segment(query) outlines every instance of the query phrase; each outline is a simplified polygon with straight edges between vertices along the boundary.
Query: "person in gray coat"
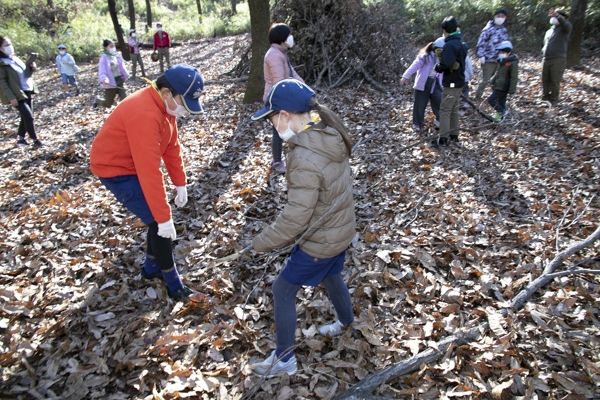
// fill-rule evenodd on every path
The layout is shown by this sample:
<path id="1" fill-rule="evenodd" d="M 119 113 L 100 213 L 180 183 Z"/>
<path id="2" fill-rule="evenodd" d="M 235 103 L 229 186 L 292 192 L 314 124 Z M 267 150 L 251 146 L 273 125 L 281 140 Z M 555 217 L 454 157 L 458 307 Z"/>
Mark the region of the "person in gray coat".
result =
<path id="1" fill-rule="evenodd" d="M 549 12 L 551 28 L 546 32 L 544 40 L 542 67 L 542 83 L 543 91 L 542 100 L 555 104 L 559 100 L 560 86 L 566 66 L 567 46 L 570 34 L 572 29 L 572 25 L 568 20 L 568 15 L 565 10 L 561 9 L 554 10 L 552 7 Z"/>
<path id="2" fill-rule="evenodd" d="M 286 177 L 288 186 L 288 202 L 274 223 L 253 240 L 252 245 L 256 252 L 267 252 L 295 242 L 296 246 L 280 274 L 273 283 L 273 292 L 277 347 L 266 360 L 252 366 L 254 373 L 268 377 L 283 373 L 291 375 L 297 372 L 297 363 L 293 351 L 296 326 L 296 295 L 301 286 L 317 286 L 323 282 L 339 318 L 336 322 L 318 328 L 319 334 L 333 336 L 341 334 L 343 327 L 351 324 L 354 318 L 349 291 L 342 277 L 346 250 L 355 235 L 356 227 L 352 184 L 353 180 L 349 161 L 352 145 L 348 131 L 341 119 L 330 110 L 316 101 L 314 91 L 300 81 L 293 79 L 286 79 L 275 83 L 268 95 L 264 108 L 253 116 L 253 120 L 269 118 L 282 139 L 287 142 L 290 149 L 286 155 L 288 161 Z M 311 116 L 311 110 L 317 111 Z"/>

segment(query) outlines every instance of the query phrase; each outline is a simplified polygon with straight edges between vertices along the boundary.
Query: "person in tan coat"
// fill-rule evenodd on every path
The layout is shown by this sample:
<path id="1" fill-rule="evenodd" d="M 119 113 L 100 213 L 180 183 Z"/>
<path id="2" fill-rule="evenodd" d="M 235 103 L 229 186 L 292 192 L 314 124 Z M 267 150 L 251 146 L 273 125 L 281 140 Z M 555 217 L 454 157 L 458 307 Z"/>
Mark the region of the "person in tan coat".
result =
<path id="1" fill-rule="evenodd" d="M 290 149 L 287 153 L 288 167 L 286 176 L 288 188 L 288 203 L 274 223 L 253 240 L 253 249 L 258 252 L 267 252 L 297 242 L 285 266 L 273 284 L 273 290 L 277 348 L 265 361 L 253 365 L 253 371 L 260 375 L 272 376 L 284 372 L 291 375 L 297 372 L 297 363 L 293 352 L 296 318 L 295 297 L 301 286 L 316 286 L 323 283 L 335 308 L 338 318 L 335 323 L 321 326 L 318 330 L 321 335 L 339 336 L 343 327 L 353 323 L 353 312 L 349 293 L 342 277 L 346 249 L 355 235 L 356 226 L 352 184 L 353 180 L 349 161 L 352 145 L 347 129 L 339 117 L 330 110 L 316 101 L 314 91 L 298 80 L 286 79 L 275 84 L 269 93 L 263 109 L 253 116 L 253 120 L 270 119 L 281 138 L 288 143 Z M 316 110 L 315 116 L 311 115 L 310 110 Z"/>
<path id="2" fill-rule="evenodd" d="M 281 23 L 273 23 L 269 31 L 269 39 L 271 46 L 265 55 L 264 60 L 264 71 L 265 85 L 263 99 L 265 103 L 267 96 L 274 84 L 284 79 L 293 78 L 303 83 L 303 79 L 299 76 L 292 66 L 287 55 L 288 49 L 292 48 L 294 44 L 294 40 L 288 25 Z M 282 141 L 276 131 L 272 129 L 272 156 L 273 154 L 272 168 L 275 173 L 285 173 L 285 165 L 282 159 Z"/>

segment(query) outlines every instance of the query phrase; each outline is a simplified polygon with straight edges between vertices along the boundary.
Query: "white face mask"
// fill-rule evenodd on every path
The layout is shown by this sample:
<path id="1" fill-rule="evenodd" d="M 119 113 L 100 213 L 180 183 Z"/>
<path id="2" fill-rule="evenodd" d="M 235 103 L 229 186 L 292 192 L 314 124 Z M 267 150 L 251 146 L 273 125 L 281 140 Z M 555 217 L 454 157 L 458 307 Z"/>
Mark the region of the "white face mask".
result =
<path id="1" fill-rule="evenodd" d="M 281 113 L 278 114 L 278 119 L 276 127 L 276 129 L 280 137 L 283 141 L 287 141 L 292 137 L 296 135 L 296 133 L 292 131 L 289 125 L 290 124 L 288 121 L 288 125 L 287 129 L 282 132 L 279 131 L 279 125 L 280 121 Z"/>
<path id="2" fill-rule="evenodd" d="M 132 38 L 136 38 L 136 33 L 132 33 L 131 36 Z"/>
<path id="3" fill-rule="evenodd" d="M 160 33 L 162 32 L 162 28 L 157 28 L 157 32 Z"/>
<path id="4" fill-rule="evenodd" d="M 8 45 L 8 46 L 3 47 L 3 52 L 8 56 L 12 56 L 10 55 L 14 54 L 14 49 L 12 45 Z"/>
<path id="5" fill-rule="evenodd" d="M 558 25 L 559 23 L 558 19 L 556 17 L 552 17 L 550 20 L 550 24 L 553 25 Z"/>
<path id="6" fill-rule="evenodd" d="M 285 44 L 289 47 L 287 48 L 292 48 L 294 45 L 294 39 L 292 35 L 290 34 L 287 38 L 285 42 Z"/>
<path id="7" fill-rule="evenodd" d="M 66 54 L 66 50 L 59 50 L 59 53 L 62 55 Z"/>
<path id="8" fill-rule="evenodd" d="M 109 47 L 108 50 L 108 52 L 114 55 L 118 54 L 117 53 L 116 48 L 114 47 Z"/>
<path id="9" fill-rule="evenodd" d="M 183 105 L 179 105 L 175 100 L 173 96 L 172 98 L 176 105 L 176 107 L 174 110 L 170 109 L 167 101 L 165 99 L 164 102 L 167 113 L 173 116 L 178 117 L 185 117 L 189 115 L 190 114 L 185 108 Z"/>
<path id="10" fill-rule="evenodd" d="M 498 56 L 498 60 L 501 61 L 507 57 L 508 57 L 508 54 L 506 53 L 499 53 Z"/>
<path id="11" fill-rule="evenodd" d="M 501 17 L 496 17 L 495 16 L 494 21 L 495 24 L 500 26 L 501 25 L 505 22 L 505 18 Z"/>

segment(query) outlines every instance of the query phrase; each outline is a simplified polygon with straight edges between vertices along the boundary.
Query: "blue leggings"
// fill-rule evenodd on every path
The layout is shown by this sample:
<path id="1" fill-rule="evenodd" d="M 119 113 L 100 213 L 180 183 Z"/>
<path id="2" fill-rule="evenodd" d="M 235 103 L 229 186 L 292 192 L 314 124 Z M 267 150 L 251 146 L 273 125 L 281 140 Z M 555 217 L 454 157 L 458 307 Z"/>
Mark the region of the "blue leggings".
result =
<path id="1" fill-rule="evenodd" d="M 272 287 L 274 302 L 276 332 L 277 354 L 282 354 L 294 346 L 294 340 L 297 320 L 296 307 L 296 295 L 301 286 L 292 284 L 279 275 L 274 282 Z M 348 325 L 352 323 L 354 319 L 350 295 L 347 287 L 343 280 L 341 273 L 327 276 L 321 281 L 325 287 L 337 313 L 339 319 L 343 324 Z"/>

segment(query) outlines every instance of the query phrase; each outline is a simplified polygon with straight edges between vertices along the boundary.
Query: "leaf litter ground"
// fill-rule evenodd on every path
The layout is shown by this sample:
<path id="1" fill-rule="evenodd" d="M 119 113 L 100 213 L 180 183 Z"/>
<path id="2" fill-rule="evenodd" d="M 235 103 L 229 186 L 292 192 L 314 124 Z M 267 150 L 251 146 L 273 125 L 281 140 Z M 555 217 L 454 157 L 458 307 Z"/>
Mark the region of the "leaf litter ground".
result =
<path id="1" fill-rule="evenodd" d="M 265 380 L 252 376 L 247 364 L 268 355 L 274 347 L 273 306 L 270 285 L 285 263 L 286 256 L 240 260 L 217 266 L 214 260 L 239 250 L 275 218 L 286 202 L 285 178 L 270 174 L 269 126 L 248 119 L 261 105 L 243 105 L 244 83 L 208 84 L 203 95 L 204 115 L 180 121 L 181 140 L 189 179 L 189 205 L 172 213 L 179 235 L 174 244 L 175 259 L 186 284 L 209 294 L 209 302 L 184 305 L 170 302 L 162 284 L 142 280 L 138 274 L 144 258 L 145 226 L 119 205 L 89 171 L 88 155 L 92 140 L 111 110 L 92 110 L 93 95 L 99 94 L 94 65 L 84 65 L 79 77 L 83 95 L 62 100 L 59 79 L 53 68 L 42 68 L 36 76 L 42 91 L 35 99 L 36 123 L 45 148 L 14 148 L 18 119 L 14 111 L 3 112 L 0 145 L 0 354 L 2 398 L 123 399 L 127 398 L 330 399 L 374 372 L 428 348 L 439 339 L 488 319 L 491 328 L 476 342 L 450 349 L 440 361 L 381 386 L 378 394 L 392 398 L 511 398 L 591 398 L 600 396 L 599 276 L 595 275 L 563 277 L 537 292 L 527 305 L 503 318 L 497 311 L 541 272 L 544 265 L 561 249 L 588 236 L 598 224 L 600 60 L 588 59 L 584 70 L 566 72 L 561 103 L 554 108 L 539 102 L 540 59 L 524 56 L 518 94 L 510 97 L 510 113 L 505 123 L 491 126 L 471 108 L 461 108 L 461 126 L 476 129 L 461 135 L 461 144 L 434 151 L 424 144 L 405 148 L 423 137 L 411 131 L 412 89 L 389 83 L 390 94 L 379 93 L 363 82 L 318 95 L 321 100 L 345 119 L 355 138 L 353 162 L 358 230 L 349 250 L 344 274 L 353 298 L 356 322 L 338 338 L 320 338 L 315 328 L 336 318 L 323 287 L 302 289 L 299 293 L 297 339 L 298 374 Z M 209 80 L 232 69 L 249 38 L 242 36 L 203 40 L 198 44 L 173 49 L 172 60 L 196 65 Z M 564 262 L 569 266 L 582 262 L 589 268 L 599 268 L 597 245 Z M 145 82 L 136 79 L 128 84 L 129 93 L 143 87 Z M 146 55 L 150 76 L 159 73 Z M 435 132 L 428 116 L 428 134 Z"/>

